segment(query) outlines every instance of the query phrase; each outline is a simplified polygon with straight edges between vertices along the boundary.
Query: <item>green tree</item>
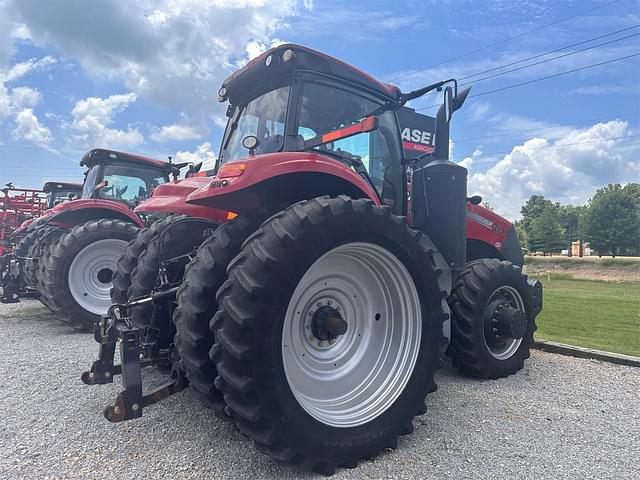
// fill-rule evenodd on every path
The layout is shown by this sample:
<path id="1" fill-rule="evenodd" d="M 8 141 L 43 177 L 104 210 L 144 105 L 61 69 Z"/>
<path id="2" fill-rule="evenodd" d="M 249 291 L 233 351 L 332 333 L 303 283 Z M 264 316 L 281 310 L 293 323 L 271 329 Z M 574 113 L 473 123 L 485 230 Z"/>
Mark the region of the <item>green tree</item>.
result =
<path id="1" fill-rule="evenodd" d="M 557 214 L 557 209 L 549 208 L 531 220 L 527 234 L 528 246 L 530 251 L 555 252 L 559 252 L 562 248 L 564 244 L 564 233 Z"/>
<path id="2" fill-rule="evenodd" d="M 522 221 L 517 220 L 513 223 L 521 246 L 521 248 L 527 248 L 528 245 L 527 236 L 526 230 L 524 229 L 524 225 Z"/>
<path id="3" fill-rule="evenodd" d="M 624 253 L 638 254 L 640 247 L 640 184 L 630 184 L 623 187 L 618 184 L 612 184 L 598 190 L 587 207 L 584 224 L 585 237 L 590 243 L 591 248 L 601 254 L 609 253 L 613 255 Z"/>
<path id="4" fill-rule="evenodd" d="M 555 204 L 541 195 L 532 195 L 522 207 L 521 210 L 523 227 L 527 233 L 529 233 L 532 220 L 542 215 L 546 210 L 551 209 L 558 208 L 559 204 Z"/>
<path id="5" fill-rule="evenodd" d="M 573 241 L 580 240 L 582 235 L 581 228 L 581 217 L 584 207 L 569 205 L 564 205 L 559 207 L 558 212 L 558 219 L 564 231 L 565 235 L 564 241 L 568 248 L 569 256 L 571 256 L 571 245 Z"/>
<path id="6" fill-rule="evenodd" d="M 549 200 L 540 195 L 532 195 L 529 199 L 523 206 L 521 210 L 522 218 L 521 222 L 529 251 L 534 251 L 553 252 L 560 251 L 566 242 L 564 236 L 564 231 L 560 217 L 560 204 Z"/>

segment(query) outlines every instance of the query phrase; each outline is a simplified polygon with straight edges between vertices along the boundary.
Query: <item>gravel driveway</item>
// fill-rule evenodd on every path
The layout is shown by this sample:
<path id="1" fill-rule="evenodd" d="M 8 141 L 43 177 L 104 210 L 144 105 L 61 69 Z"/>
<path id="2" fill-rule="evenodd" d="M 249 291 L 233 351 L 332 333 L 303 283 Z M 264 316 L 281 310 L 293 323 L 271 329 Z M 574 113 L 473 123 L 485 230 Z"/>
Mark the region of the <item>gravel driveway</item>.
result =
<path id="1" fill-rule="evenodd" d="M 221 422 L 202 406 L 189 389 L 145 410 L 144 418 L 120 424 L 111 424 L 102 417 L 102 409 L 115 398 L 120 384 L 87 387 L 79 381 L 80 373 L 89 367 L 98 349 L 91 335 L 75 333 L 55 320 L 37 301 L 30 300 L 14 305 L 0 305 L 0 396 L 3 408 L 0 423 L 0 478 L 237 478 L 306 478 L 315 476 L 276 462 L 260 453 L 229 424 Z M 640 369 L 535 352 L 523 372 L 501 381 L 479 381 L 466 378 L 451 369 L 442 369 L 437 376 L 439 391 L 428 397 L 428 413 L 414 420 L 415 433 L 401 438 L 398 449 L 362 463 L 354 470 L 341 470 L 332 478 L 519 478 L 599 478 L 636 478 L 640 468 Z M 160 383 L 164 378 L 149 370 L 144 381 Z"/>

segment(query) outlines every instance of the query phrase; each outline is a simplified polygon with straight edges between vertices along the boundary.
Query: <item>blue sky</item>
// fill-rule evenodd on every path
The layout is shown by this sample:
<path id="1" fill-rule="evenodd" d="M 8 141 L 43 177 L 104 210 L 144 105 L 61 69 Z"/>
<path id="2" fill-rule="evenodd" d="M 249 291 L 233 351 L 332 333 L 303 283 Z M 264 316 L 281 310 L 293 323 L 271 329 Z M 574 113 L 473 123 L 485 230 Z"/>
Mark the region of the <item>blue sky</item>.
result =
<path id="1" fill-rule="evenodd" d="M 81 180 L 80 156 L 88 149 L 103 146 L 166 159 L 169 154 L 183 160 L 215 159 L 222 132 L 224 107 L 214 101 L 217 90 L 224 76 L 270 45 L 284 41 L 303 44 L 338 57 L 407 91 L 439 79 L 491 72 L 468 79 L 473 82 L 472 96 L 455 118 L 452 130 L 453 158 L 469 168 L 471 191 L 483 194 L 495 209 L 512 218 L 517 216 L 522 202 L 535 192 L 565 203 L 583 204 L 597 188 L 610 182 L 623 183 L 640 180 L 640 56 L 617 60 L 640 52 L 640 10 L 636 0 L 561 1 L 529 0 L 421 1 L 359 1 L 173 0 L 130 2 L 43 2 L 0 0 L 0 182 L 38 188 L 45 180 Z M 427 96 L 411 106 L 433 114 L 439 97 Z M 482 93 L 556 74 L 554 78 L 494 93 Z M 558 52 L 503 68 L 507 64 L 560 48 Z M 612 60 L 616 61 L 565 75 L 561 73 Z M 501 73 L 535 62 L 545 62 L 505 74 Z"/>

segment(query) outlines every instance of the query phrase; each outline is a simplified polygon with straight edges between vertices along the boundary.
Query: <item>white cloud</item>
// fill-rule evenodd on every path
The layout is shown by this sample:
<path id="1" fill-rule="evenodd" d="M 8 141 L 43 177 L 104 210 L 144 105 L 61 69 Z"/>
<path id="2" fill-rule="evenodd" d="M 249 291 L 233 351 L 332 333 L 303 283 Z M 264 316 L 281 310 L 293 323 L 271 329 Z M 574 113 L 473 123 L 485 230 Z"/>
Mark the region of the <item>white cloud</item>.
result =
<path id="1" fill-rule="evenodd" d="M 14 138 L 33 141 L 37 143 L 46 144 L 51 143 L 51 133 L 48 128 L 40 124 L 32 109 L 43 99 L 41 93 L 35 88 L 24 86 L 10 87 L 9 84 L 23 77 L 33 71 L 41 70 L 56 63 L 56 59 L 50 56 L 46 56 L 40 59 L 32 59 L 14 65 L 10 68 L 0 69 L 0 124 L 8 117 L 13 117 L 15 125 Z M 0 19 L 0 28 L 3 23 Z"/>
<path id="2" fill-rule="evenodd" d="M 33 58 L 23 62 L 14 65 L 6 72 L 0 74 L 0 78 L 5 82 L 9 82 L 14 81 L 26 75 L 31 72 L 45 69 L 45 68 L 57 63 L 56 59 L 50 56 L 45 56 L 44 58 L 38 59 Z"/>
<path id="3" fill-rule="evenodd" d="M 174 155 L 174 163 L 188 162 L 194 164 L 200 162 L 204 162 L 201 171 L 209 170 L 214 168 L 217 155 L 213 152 L 211 143 L 205 141 L 205 143 L 198 145 L 194 151 L 179 151 Z"/>
<path id="4" fill-rule="evenodd" d="M 144 138 L 137 128 L 129 127 L 126 131 L 108 127 L 114 122 L 114 116 L 125 110 L 138 96 L 134 93 L 117 94 L 104 98 L 90 97 L 77 102 L 71 112 L 73 119 L 70 126 L 75 132 L 75 141 L 83 144 L 76 146 L 89 149 L 99 146 L 111 148 L 133 147 L 142 143 Z"/>
<path id="5" fill-rule="evenodd" d="M 470 170 L 474 162 L 474 159 L 481 156 L 482 155 L 482 151 L 478 148 L 476 148 L 470 157 L 465 157 L 462 161 L 458 162 L 458 164 Z"/>
<path id="6" fill-rule="evenodd" d="M 11 89 L 11 99 L 12 107 L 16 109 L 20 109 L 28 107 L 33 107 L 40 103 L 42 96 L 38 90 L 30 87 L 18 87 Z"/>
<path id="7" fill-rule="evenodd" d="M 160 129 L 151 134 L 151 137 L 154 141 L 161 142 L 172 140 L 190 140 L 199 139 L 208 133 L 199 126 L 195 126 L 182 124 L 174 124 L 161 127 Z"/>
<path id="8" fill-rule="evenodd" d="M 609 183 L 625 183 L 640 178 L 640 146 L 627 122 L 616 120 L 597 124 L 585 129 L 574 130 L 555 140 L 540 137 L 532 138 L 517 146 L 494 165 L 484 172 L 471 174 L 469 178 L 469 192 L 482 194 L 496 210 L 512 219 L 519 217 L 521 205 L 533 194 L 540 194 L 562 203 L 583 204 L 600 187 Z"/>
<path id="9" fill-rule="evenodd" d="M 587 86 L 574 88 L 566 92 L 566 96 L 583 95 L 598 95 L 621 94 L 631 94 L 640 92 L 638 85 L 594 85 L 592 86 Z"/>
<path id="10" fill-rule="evenodd" d="M 7 0 L 5 12 L 29 30 L 31 41 L 37 46 L 52 46 L 79 63 L 87 74 L 102 79 L 122 81 L 129 90 L 158 104 L 183 110 L 191 125 L 205 125 L 212 116 L 221 109 L 216 100 L 216 93 L 221 82 L 236 64 L 247 59 L 247 49 L 254 53 L 256 46 L 268 46 L 272 44 L 276 30 L 283 26 L 285 19 L 296 14 L 299 9 L 299 2 L 292 0 L 272 2 L 265 0 L 172 0 L 129 2 L 77 2 L 72 9 L 65 2 L 29 2 Z"/>
<path id="11" fill-rule="evenodd" d="M 52 139 L 50 130 L 45 126 L 41 124 L 31 108 L 25 108 L 18 113 L 15 118 L 16 127 L 13 131 L 13 135 L 16 140 L 27 140 L 36 143 L 45 145 L 50 143 Z"/>
<path id="12" fill-rule="evenodd" d="M 8 84 L 17 80 L 33 71 L 41 70 L 56 63 L 56 59 L 50 56 L 46 56 L 40 59 L 31 59 L 14 65 L 10 68 L 0 69 L 0 121 L 12 113 L 16 114 L 24 108 L 33 107 L 41 101 L 41 94 L 37 89 L 29 87 L 21 86 L 11 88 Z"/>

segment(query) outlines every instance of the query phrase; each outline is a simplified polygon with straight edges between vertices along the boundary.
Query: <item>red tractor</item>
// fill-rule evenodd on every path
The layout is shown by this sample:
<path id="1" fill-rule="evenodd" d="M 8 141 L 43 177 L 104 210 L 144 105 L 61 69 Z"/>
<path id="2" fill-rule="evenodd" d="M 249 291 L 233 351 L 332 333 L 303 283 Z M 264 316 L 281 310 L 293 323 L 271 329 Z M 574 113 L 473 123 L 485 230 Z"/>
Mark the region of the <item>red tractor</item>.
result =
<path id="1" fill-rule="evenodd" d="M 82 183 L 59 182 L 46 182 L 42 188 L 46 195 L 46 208 L 49 209 L 53 208 L 57 205 L 81 197 L 83 187 Z"/>
<path id="2" fill-rule="evenodd" d="M 186 198 L 186 203 L 238 215 L 220 226 L 200 245 L 179 286 L 113 306 L 94 331 L 101 348 L 99 358 L 82 378 L 86 384 L 112 383 L 114 375 L 122 374 L 124 389 L 104 414 L 111 422 L 141 417 L 143 408 L 185 387 L 181 376 L 153 392 L 143 395 L 140 368 L 154 362 L 141 359 L 144 333 L 130 320 L 129 310 L 178 290 L 173 318 L 179 371 L 219 415 L 230 420 L 264 452 L 284 461 L 302 464 L 305 468 L 331 475 L 338 466 L 355 467 L 360 459 L 374 457 L 385 448 L 396 448 L 398 436 L 412 432 L 412 418 L 425 412 L 425 395 L 435 390 L 434 374 L 441 355 L 447 355 L 460 370 L 480 378 L 499 378 L 521 370 L 532 342 L 536 316 L 542 308 L 541 284 L 528 281 L 518 264 L 522 257 L 511 224 L 475 205 L 481 199 L 466 194 L 466 169 L 449 161 L 449 121 L 465 100 L 469 89 L 458 92 L 456 80 L 445 80 L 407 94 L 327 55 L 297 45 L 281 45 L 266 52 L 226 79 L 219 92 L 220 101 L 229 101 L 228 116 L 217 172 Z M 444 89 L 444 103 L 437 113 L 434 152 L 405 157 L 397 112 L 409 101 L 437 89 Z M 113 356 L 119 339 L 121 364 L 113 365 Z"/>
<path id="3" fill-rule="evenodd" d="M 87 169 L 80 199 L 57 205 L 41 217 L 24 228 L 17 249 L 23 255 L 13 260 L 14 264 L 22 264 L 23 268 L 13 268 L 23 273 L 24 283 L 38 291 L 41 300 L 63 320 L 78 329 L 89 329 L 107 310 L 110 304 L 111 277 L 117 261 L 129 241 L 133 239 L 151 215 L 142 218 L 133 212 L 133 208 L 160 185 L 176 182 L 180 169 L 186 165 L 160 161 L 145 157 L 103 149 L 94 149 L 87 153 L 79 163 Z M 208 219 L 216 219 L 223 214 L 207 209 Z M 153 213 L 163 217 L 161 209 Z M 188 175 L 195 174 L 195 169 L 190 169 Z M 7 287 L 3 293 L 7 298 Z M 197 205 L 190 210 L 198 210 Z"/>

